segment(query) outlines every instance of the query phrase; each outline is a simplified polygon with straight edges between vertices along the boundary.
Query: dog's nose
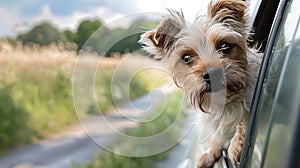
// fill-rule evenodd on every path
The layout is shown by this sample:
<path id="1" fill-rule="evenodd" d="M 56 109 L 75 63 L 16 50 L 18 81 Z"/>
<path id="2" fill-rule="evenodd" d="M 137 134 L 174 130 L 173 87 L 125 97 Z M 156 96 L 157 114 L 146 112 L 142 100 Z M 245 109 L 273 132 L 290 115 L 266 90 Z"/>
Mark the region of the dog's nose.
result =
<path id="1" fill-rule="evenodd" d="M 215 82 L 223 79 L 224 77 L 224 73 L 222 69 L 218 68 L 208 68 L 202 75 L 202 77 L 203 81 L 209 84 L 211 84 L 212 81 Z"/>

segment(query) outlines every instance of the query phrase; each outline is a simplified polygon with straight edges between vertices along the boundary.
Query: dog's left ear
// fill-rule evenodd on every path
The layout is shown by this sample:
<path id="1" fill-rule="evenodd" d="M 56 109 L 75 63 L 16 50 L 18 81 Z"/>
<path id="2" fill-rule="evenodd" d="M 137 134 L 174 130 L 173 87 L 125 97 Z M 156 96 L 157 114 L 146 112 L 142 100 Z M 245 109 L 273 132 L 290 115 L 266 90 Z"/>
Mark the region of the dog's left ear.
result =
<path id="1" fill-rule="evenodd" d="M 159 58 L 163 58 L 177 40 L 177 35 L 186 25 L 182 12 L 180 12 L 173 10 L 169 10 L 170 14 L 154 29 L 147 32 L 141 35 L 141 39 L 138 41 L 144 45 L 143 48 L 148 52 L 155 55 L 155 56 Z"/>
<path id="2" fill-rule="evenodd" d="M 244 29 L 247 25 L 249 18 L 247 12 L 247 3 L 241 0 L 216 0 L 218 1 L 213 1 L 209 4 L 208 11 L 208 17 L 222 23 L 228 24 L 232 27 L 238 29 Z"/>

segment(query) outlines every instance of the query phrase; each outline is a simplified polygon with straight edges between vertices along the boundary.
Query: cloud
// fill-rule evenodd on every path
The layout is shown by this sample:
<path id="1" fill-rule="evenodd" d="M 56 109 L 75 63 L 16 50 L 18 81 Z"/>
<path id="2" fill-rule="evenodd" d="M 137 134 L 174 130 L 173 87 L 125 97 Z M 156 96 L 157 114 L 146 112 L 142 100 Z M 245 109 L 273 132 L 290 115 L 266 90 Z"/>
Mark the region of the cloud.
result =
<path id="1" fill-rule="evenodd" d="M 209 0 L 202 0 L 198 1 L 190 0 L 182 0 L 184 1 L 179 0 L 173 1 L 175 0 L 166 0 L 166 4 L 167 8 L 170 8 L 178 10 L 182 10 L 185 17 L 189 22 L 193 22 L 196 17 L 200 15 L 206 14 L 208 3 L 211 1 Z"/>
<path id="2" fill-rule="evenodd" d="M 62 16 L 66 16 L 71 15 L 75 12 L 79 11 L 82 12 L 88 12 L 91 8 L 96 7 L 105 7 L 112 11 L 115 11 L 119 13 L 126 14 L 127 14 L 133 11 L 137 10 L 136 2 L 135 1 L 137 0 L 125 0 L 121 1 L 115 0 L 79 0 L 73 1 L 75 0 L 61 0 L 63 1 L 55 0 L 45 0 L 41 1 L 39 0 L 35 0 L 35 2 L 33 3 L 28 4 L 21 7 L 20 12 L 23 15 L 31 16 L 39 14 L 44 6 L 47 5 L 54 15 Z"/>
<path id="3" fill-rule="evenodd" d="M 40 13 L 37 14 L 31 17 L 33 18 L 31 19 L 33 23 L 45 21 L 49 21 L 55 24 L 58 28 L 63 29 L 70 29 L 75 30 L 77 25 L 76 26 L 77 21 L 83 18 L 87 18 L 91 16 L 87 14 L 79 11 L 75 11 L 70 15 L 61 16 L 53 14 L 49 5 L 43 5 L 41 8 L 41 9 Z"/>
<path id="4" fill-rule="evenodd" d="M 129 23 L 131 19 L 131 15 L 139 13 L 150 12 L 158 13 L 162 14 L 167 12 L 166 8 L 172 8 L 178 10 L 182 9 L 186 17 L 190 20 L 194 19 L 198 11 L 206 8 L 208 0 L 195 1 L 193 0 L 150 0 L 122 0 L 124 1 L 116 0 L 39 0 L 24 0 L 20 1 L 16 0 L 9 0 L 9 3 L 1 4 L 2 8 L 0 6 L 0 24 L 4 26 L 0 26 L 0 36 L 4 34 L 13 34 L 13 29 L 15 29 L 15 25 L 22 25 L 16 30 L 24 30 L 24 26 L 28 31 L 28 25 L 44 20 L 49 20 L 62 29 L 70 29 L 75 30 L 81 20 L 88 18 L 97 18 L 104 19 L 105 22 L 112 26 L 117 26 L 121 25 L 123 26 Z"/>
<path id="5" fill-rule="evenodd" d="M 61 1 L 55 0 L 42 0 L 44 1 L 36 0 L 29 0 L 34 2 L 29 3 L 20 7 L 19 13 L 23 18 L 24 20 L 29 21 L 33 23 L 46 20 L 53 22 L 61 28 L 66 28 L 70 29 L 75 30 L 77 26 L 79 21 L 88 18 L 96 18 L 105 19 L 105 23 L 109 23 L 117 19 L 129 14 L 135 13 L 139 9 L 136 5 L 136 0 L 126 0 L 122 1 L 114 0 L 75 0 L 65 0 Z M 119 24 L 113 23 L 113 26 L 124 25 L 124 22 Z"/>
<path id="6" fill-rule="evenodd" d="M 63 16 L 59 16 L 54 14 L 48 5 L 44 5 L 41 10 L 41 13 L 33 17 L 32 20 L 35 24 L 35 22 L 39 22 L 47 20 L 52 22 L 61 29 L 67 29 L 76 30 L 80 21 L 89 18 L 94 18 L 101 19 L 105 18 L 106 19 L 101 21 L 108 23 L 116 19 L 121 18 L 125 15 L 109 10 L 109 8 L 101 7 L 96 7 L 90 8 L 90 10 L 85 12 L 83 11 L 74 11 L 72 14 Z"/>
<path id="7" fill-rule="evenodd" d="M 15 26 L 17 26 L 16 24 L 17 18 L 9 12 L 10 11 L 0 7 L 0 14 L 1 32 L 3 34 L 7 34 L 12 35 L 12 31 L 16 31 L 17 30 L 12 30 L 18 28 Z"/>
<path id="8" fill-rule="evenodd" d="M 142 0 L 121 0 L 123 1 L 117 0 L 104 0 L 104 5 L 110 9 L 108 10 L 116 11 L 123 14 L 131 14 L 136 11 L 138 11 L 137 1 L 138 2 Z"/>

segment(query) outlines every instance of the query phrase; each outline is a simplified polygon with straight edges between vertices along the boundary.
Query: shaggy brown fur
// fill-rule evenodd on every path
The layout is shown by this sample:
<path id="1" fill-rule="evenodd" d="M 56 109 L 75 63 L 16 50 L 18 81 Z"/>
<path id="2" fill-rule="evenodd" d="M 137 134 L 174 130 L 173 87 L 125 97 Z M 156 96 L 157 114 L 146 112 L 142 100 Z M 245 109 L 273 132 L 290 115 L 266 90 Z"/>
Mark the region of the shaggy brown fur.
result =
<path id="1" fill-rule="evenodd" d="M 260 62 L 258 55 L 255 50 L 248 48 L 247 43 L 248 34 L 247 27 L 248 20 L 247 9 L 245 2 L 238 0 L 219 0 L 213 1 L 209 4 L 207 18 L 203 18 L 199 17 L 195 22 L 190 25 L 187 24 L 182 13 L 170 9 L 170 15 L 165 18 L 156 29 L 147 32 L 141 36 L 141 41 L 148 52 L 155 55 L 160 58 L 166 63 L 177 86 L 183 89 L 186 96 L 194 107 L 198 108 L 207 114 L 210 122 L 213 126 L 215 131 L 210 138 L 210 149 L 201 156 L 198 161 L 198 167 L 207 167 L 212 166 L 219 157 L 223 149 L 228 149 L 230 159 L 235 163 L 239 161 L 249 115 L 248 114 L 257 73 Z"/>

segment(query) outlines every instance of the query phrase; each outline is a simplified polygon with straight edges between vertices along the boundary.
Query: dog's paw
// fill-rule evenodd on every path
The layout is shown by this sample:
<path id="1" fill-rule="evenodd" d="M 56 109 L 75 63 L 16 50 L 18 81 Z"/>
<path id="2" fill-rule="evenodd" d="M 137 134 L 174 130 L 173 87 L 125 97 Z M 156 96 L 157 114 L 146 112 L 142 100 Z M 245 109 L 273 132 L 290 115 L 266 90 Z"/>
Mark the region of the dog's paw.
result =
<path id="1" fill-rule="evenodd" d="M 244 138 L 245 135 L 243 133 L 239 132 L 237 132 L 234 136 L 230 143 L 230 145 L 228 149 L 228 156 L 232 163 L 237 164 L 240 160 L 240 158 L 243 146 Z"/>
<path id="2" fill-rule="evenodd" d="M 232 163 L 237 164 L 240 160 L 240 158 L 242 150 L 245 137 L 246 131 L 246 119 L 248 118 L 246 118 L 243 120 L 237 125 L 235 134 L 234 135 L 230 143 L 228 150 L 228 156 Z"/>
<path id="3" fill-rule="evenodd" d="M 221 151 L 219 150 L 209 150 L 209 152 L 206 152 L 202 155 L 201 155 L 197 161 L 197 168 L 205 168 L 212 167 L 217 159 L 220 157 L 221 153 Z"/>
<path id="4" fill-rule="evenodd" d="M 229 146 L 228 151 L 228 156 L 232 163 L 234 163 L 236 165 L 240 160 L 241 153 L 243 144 L 241 142 L 241 144 L 239 143 L 235 143 L 237 144 L 233 144 Z"/>
<path id="5" fill-rule="evenodd" d="M 203 154 L 197 161 L 197 168 L 205 168 L 210 167 L 214 164 L 215 160 L 216 159 L 209 154 L 207 153 Z"/>

